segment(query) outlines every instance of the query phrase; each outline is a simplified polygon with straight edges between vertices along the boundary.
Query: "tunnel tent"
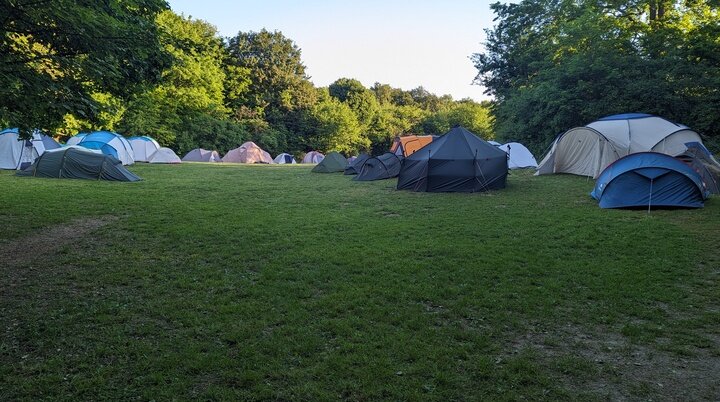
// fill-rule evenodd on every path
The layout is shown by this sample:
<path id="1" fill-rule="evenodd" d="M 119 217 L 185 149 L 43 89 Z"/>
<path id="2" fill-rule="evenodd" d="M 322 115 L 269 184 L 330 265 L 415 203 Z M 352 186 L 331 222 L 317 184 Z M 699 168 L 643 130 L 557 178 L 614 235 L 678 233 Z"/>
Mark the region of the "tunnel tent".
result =
<path id="1" fill-rule="evenodd" d="M 45 152 L 51 150 L 56 149 L 61 147 L 53 138 L 43 133 L 39 130 L 35 130 L 29 140 L 21 139 L 19 129 L 13 128 L 0 131 L 0 169 L 21 169 L 31 164 L 34 160 Z"/>
<path id="2" fill-rule="evenodd" d="M 295 164 L 297 163 L 292 155 L 287 153 L 282 153 L 278 155 L 274 158 L 274 163 L 279 164 Z"/>
<path id="3" fill-rule="evenodd" d="M 362 166 L 371 156 L 365 153 L 360 153 L 351 163 L 348 159 L 348 165 L 346 169 L 345 167 L 344 174 L 347 175 L 354 175 L 358 174 Z"/>
<path id="4" fill-rule="evenodd" d="M 397 189 L 428 192 L 478 192 L 505 188 L 508 170 L 507 163 L 507 154 L 503 151 L 483 140 L 464 128 L 458 126 L 426 146 L 420 151 L 416 152 L 403 160 L 397 183 Z"/>
<path id="5" fill-rule="evenodd" d="M 152 138 L 148 136 L 135 136 L 127 139 L 131 146 L 133 151 L 134 160 L 141 162 L 148 162 L 151 155 L 153 155 L 160 147 L 157 141 Z"/>
<path id="6" fill-rule="evenodd" d="M 130 165 L 134 163 L 134 153 L 131 145 L 124 137 L 117 133 L 106 131 L 96 131 L 86 135 L 77 145 L 90 149 L 96 149 L 102 151 L 104 154 L 112 156 L 121 161 L 123 165 Z"/>
<path id="7" fill-rule="evenodd" d="M 176 164 L 181 163 L 181 159 L 179 157 L 172 149 L 165 147 L 161 147 L 151 155 L 148 159 L 148 163 L 159 164 Z"/>
<path id="8" fill-rule="evenodd" d="M 37 158 L 34 163 L 16 174 L 20 176 L 28 176 L 50 178 L 85 179 L 94 180 L 123 181 L 140 181 L 140 178 L 126 169 L 119 160 L 109 155 L 71 146 L 50 151 Z"/>
<path id="9" fill-rule="evenodd" d="M 303 158 L 302 163 L 316 164 L 322 162 L 325 156 L 321 153 L 317 151 L 309 151 Z"/>
<path id="10" fill-rule="evenodd" d="M 183 162 L 220 162 L 222 161 L 218 152 L 214 150 L 206 150 L 201 148 L 197 148 L 188 152 L 182 159 Z"/>
<path id="11" fill-rule="evenodd" d="M 320 163 L 317 164 L 312 170 L 312 172 L 319 173 L 326 173 L 343 172 L 347 166 L 347 162 L 346 158 L 339 153 L 334 151 L 327 154 Z"/>
<path id="12" fill-rule="evenodd" d="M 253 164 L 257 163 L 272 164 L 274 162 L 270 154 L 251 141 L 243 143 L 240 147 L 231 150 L 227 152 L 222 159 L 223 162 L 228 163 L 234 163 Z"/>
<path id="13" fill-rule="evenodd" d="M 508 165 L 509 169 L 536 168 L 538 165 L 536 160 L 532 154 L 523 144 L 516 142 L 511 142 L 505 144 L 499 145 L 498 148 L 504 151 L 508 154 Z"/>
<path id="14" fill-rule="evenodd" d="M 558 136 L 553 142 L 550 150 L 538 165 L 536 174 L 566 173 L 593 177 L 597 177 L 606 166 L 623 156 L 638 152 L 654 151 L 674 156 L 684 151 L 686 142 L 701 142 L 700 136 L 686 126 L 672 122 L 657 116 L 639 113 L 629 113 L 604 117 L 583 127 L 573 128 Z"/>
<path id="15" fill-rule="evenodd" d="M 699 208 L 704 206 L 704 201 L 709 196 L 709 192 L 698 173 L 682 161 L 667 155 L 656 152 L 641 152 L 624 156 L 607 167 L 599 176 L 591 195 L 594 199 L 598 200 L 600 208 L 635 208 L 670 207 Z"/>
<path id="16" fill-rule="evenodd" d="M 377 157 L 369 158 L 362 164 L 358 173 L 353 179 L 356 181 L 369 181 L 385 179 L 397 177 L 400 171 L 401 165 L 401 158 L 394 153 L 388 152 Z"/>

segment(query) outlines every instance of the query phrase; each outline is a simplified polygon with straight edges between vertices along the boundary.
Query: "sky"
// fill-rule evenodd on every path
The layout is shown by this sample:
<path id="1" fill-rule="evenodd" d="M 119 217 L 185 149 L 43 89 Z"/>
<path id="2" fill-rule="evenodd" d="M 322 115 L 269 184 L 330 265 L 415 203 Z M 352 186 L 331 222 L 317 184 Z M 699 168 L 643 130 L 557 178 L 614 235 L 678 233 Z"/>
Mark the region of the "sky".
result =
<path id="1" fill-rule="evenodd" d="M 450 94 L 455 99 L 470 98 L 478 101 L 488 99 L 480 86 L 471 84 L 477 72 L 469 57 L 474 53 L 481 52 L 485 35 L 484 29 L 493 27 L 493 14 L 489 6 L 494 0 L 258 0 L 169 0 L 169 4 L 175 12 L 207 21 L 216 26 L 221 36 L 227 37 L 234 36 L 240 31 L 278 30 L 295 42 L 302 52 L 302 58 L 312 82 L 317 86 L 327 86 L 339 78 L 355 78 L 368 87 L 378 82 L 407 90 L 422 86 L 427 90 L 438 95 Z"/>

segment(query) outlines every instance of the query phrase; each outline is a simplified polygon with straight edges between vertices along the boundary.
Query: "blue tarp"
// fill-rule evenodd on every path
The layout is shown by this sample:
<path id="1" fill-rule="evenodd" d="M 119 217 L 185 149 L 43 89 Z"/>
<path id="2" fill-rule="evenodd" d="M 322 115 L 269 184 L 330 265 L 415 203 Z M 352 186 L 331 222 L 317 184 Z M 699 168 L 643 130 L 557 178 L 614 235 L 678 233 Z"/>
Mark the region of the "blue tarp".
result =
<path id="1" fill-rule="evenodd" d="M 607 167 L 599 176 L 591 196 L 598 201 L 601 208 L 663 207 L 674 207 L 697 208 L 702 207 L 709 194 L 698 173 L 685 163 L 667 155 L 653 152 L 643 152 L 631 154 L 619 159 Z"/>

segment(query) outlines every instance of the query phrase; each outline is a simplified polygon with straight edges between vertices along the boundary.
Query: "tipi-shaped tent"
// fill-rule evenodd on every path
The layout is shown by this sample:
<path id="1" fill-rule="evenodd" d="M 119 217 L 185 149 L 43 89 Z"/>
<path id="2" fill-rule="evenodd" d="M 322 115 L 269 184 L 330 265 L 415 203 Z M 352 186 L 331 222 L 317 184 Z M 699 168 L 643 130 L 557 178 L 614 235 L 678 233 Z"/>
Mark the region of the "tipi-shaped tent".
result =
<path id="1" fill-rule="evenodd" d="M 532 154 L 525 146 L 520 143 L 512 142 L 497 146 L 508 154 L 508 166 L 510 169 L 537 168 L 538 165 L 536 160 Z"/>
<path id="2" fill-rule="evenodd" d="M 151 155 L 148 159 L 149 163 L 174 164 L 181 163 L 181 159 L 179 157 L 172 149 L 165 147 L 161 147 Z"/>
<path id="3" fill-rule="evenodd" d="M 557 137 L 548 153 L 539 164 L 536 174 L 568 173 L 585 176 L 597 177 L 606 166 L 623 156 L 638 152 L 654 151 L 673 156 L 682 152 L 686 149 L 684 144 L 688 142 L 701 142 L 700 135 L 683 125 L 674 123 L 660 117 L 647 114 L 630 113 L 605 117 L 586 126 L 571 129 Z"/>
<path id="4" fill-rule="evenodd" d="M 111 156 L 74 146 L 47 151 L 41 156 L 29 167 L 17 174 L 21 176 L 29 176 L 49 178 L 62 178 L 119 181 L 137 181 L 142 180 L 126 169 L 119 160 Z"/>
<path id="5" fill-rule="evenodd" d="M 128 138 L 128 141 L 132 147 L 134 159 L 137 162 L 148 162 L 151 155 L 153 155 L 160 147 L 156 140 L 150 137 L 146 136 L 137 136 Z"/>
<path id="6" fill-rule="evenodd" d="M 503 151 L 481 139 L 474 134 L 462 127 L 455 127 L 447 133 L 405 159 L 402 165 L 397 184 L 397 189 L 405 189 L 415 191 L 440 192 L 477 192 L 504 188 L 508 171 L 507 162 L 507 154 Z"/>
<path id="7" fill-rule="evenodd" d="M 325 156 L 321 153 L 317 151 L 309 151 L 303 158 L 302 163 L 309 163 L 311 164 L 315 163 L 319 163 L 323 160 Z"/>
<path id="8" fill-rule="evenodd" d="M 700 175 L 689 166 L 678 159 L 656 152 L 642 152 L 631 154 L 619 159 L 607 167 L 599 176 L 591 196 L 597 200 L 601 208 L 628 208 L 675 207 L 696 208 L 703 207 L 705 199 L 709 196 L 709 192 L 705 186 Z"/>
<path id="9" fill-rule="evenodd" d="M 368 181 L 385 179 L 398 176 L 401 168 L 401 158 L 392 152 L 388 152 L 380 156 L 367 159 L 360 169 L 357 175 L 352 179 L 358 181 Z"/>
<path id="10" fill-rule="evenodd" d="M 228 163 L 244 163 L 248 164 L 261 163 L 271 164 L 274 163 L 272 158 L 269 153 L 265 151 L 253 142 L 249 141 L 243 144 L 239 147 L 231 150 L 222 158 L 222 161 Z"/>
<path id="11" fill-rule="evenodd" d="M 277 155 L 275 159 L 274 158 L 274 163 L 279 164 L 296 164 L 296 162 L 294 158 L 291 154 L 286 153 L 282 153 L 278 155 Z"/>
<path id="12" fill-rule="evenodd" d="M 90 149 L 94 149 L 101 150 L 104 154 L 112 156 L 121 161 L 123 165 L 130 165 L 134 163 L 134 153 L 131 145 L 124 137 L 116 133 L 105 131 L 97 131 L 86 135 L 77 145 Z"/>
<path id="13" fill-rule="evenodd" d="M 348 161 L 348 165 L 344 172 L 345 175 L 353 175 L 358 174 L 362 166 L 370 157 L 367 153 L 362 153 L 355 158 L 352 162 Z"/>
<path id="14" fill-rule="evenodd" d="M 347 159 L 337 152 L 330 152 L 325 156 L 321 162 L 312 169 L 312 172 L 319 173 L 326 173 L 343 172 L 347 166 Z"/>
<path id="15" fill-rule="evenodd" d="M 187 153 L 182 159 L 183 162 L 221 162 L 221 158 L 217 151 L 212 150 L 207 150 L 200 148 L 196 148 Z"/>

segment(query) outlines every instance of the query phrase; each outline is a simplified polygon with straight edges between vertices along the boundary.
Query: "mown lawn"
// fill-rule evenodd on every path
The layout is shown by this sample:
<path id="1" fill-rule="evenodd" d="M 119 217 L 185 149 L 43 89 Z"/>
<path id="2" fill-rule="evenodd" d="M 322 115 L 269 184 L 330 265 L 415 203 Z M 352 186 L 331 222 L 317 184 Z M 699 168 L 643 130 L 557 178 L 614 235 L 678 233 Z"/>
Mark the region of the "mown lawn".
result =
<path id="1" fill-rule="evenodd" d="M 340 174 L 312 174 L 307 166 L 231 166 L 188 164 L 177 166 L 132 166 L 144 182 L 126 183 L 21 178 L 0 171 L 0 400 L 129 400 L 491 400 L 720 399 L 720 198 L 711 198 L 704 209 L 647 211 L 603 210 L 589 197 L 594 181 L 565 175 L 533 177 L 530 172 L 512 172 L 507 189 L 487 194 L 428 194 L 395 191 L 395 180 L 357 183 Z"/>

